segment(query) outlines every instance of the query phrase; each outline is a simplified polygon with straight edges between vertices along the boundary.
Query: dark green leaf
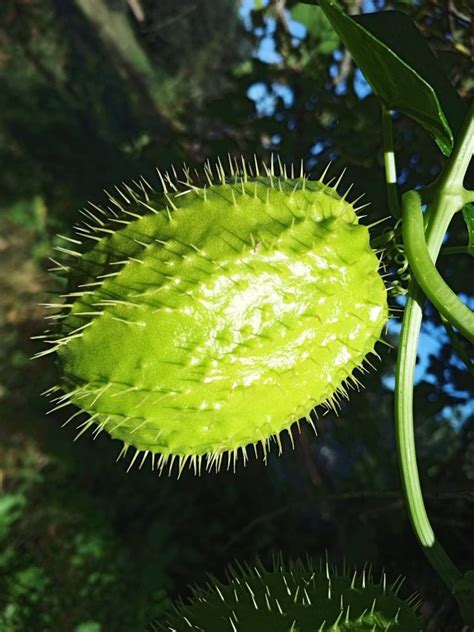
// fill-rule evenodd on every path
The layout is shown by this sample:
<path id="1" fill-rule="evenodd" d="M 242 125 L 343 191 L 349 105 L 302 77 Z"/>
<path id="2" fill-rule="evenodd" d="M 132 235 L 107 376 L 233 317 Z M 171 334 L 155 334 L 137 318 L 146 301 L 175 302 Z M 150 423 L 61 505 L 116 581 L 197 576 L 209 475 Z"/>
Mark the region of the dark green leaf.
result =
<path id="1" fill-rule="evenodd" d="M 453 146 L 453 134 L 434 87 L 430 83 L 438 72 L 441 78 L 441 70 L 436 70 L 436 59 L 409 18 L 403 14 L 391 11 L 360 17 L 357 21 L 343 12 L 333 0 L 320 0 L 320 4 L 334 28 L 350 52 L 377 96 L 388 109 L 397 110 L 414 119 L 426 129 L 435 140 L 444 154 L 448 156 Z M 435 88 L 449 95 L 442 99 L 452 122 L 453 127 L 457 127 L 459 116 L 458 112 L 462 107 L 446 88 L 446 81 L 440 78 L 434 82 Z M 426 70 L 433 65 L 433 71 Z M 377 35 L 368 28 L 382 35 Z M 412 63 L 419 56 L 419 61 Z"/>
<path id="2" fill-rule="evenodd" d="M 409 16 L 399 11 L 386 11 L 356 16 L 355 20 L 387 46 L 407 64 L 432 87 L 440 103 L 449 125 L 455 138 L 459 128 L 465 118 L 466 108 L 458 93 L 449 80 L 442 65 L 427 43 L 425 39 Z"/>

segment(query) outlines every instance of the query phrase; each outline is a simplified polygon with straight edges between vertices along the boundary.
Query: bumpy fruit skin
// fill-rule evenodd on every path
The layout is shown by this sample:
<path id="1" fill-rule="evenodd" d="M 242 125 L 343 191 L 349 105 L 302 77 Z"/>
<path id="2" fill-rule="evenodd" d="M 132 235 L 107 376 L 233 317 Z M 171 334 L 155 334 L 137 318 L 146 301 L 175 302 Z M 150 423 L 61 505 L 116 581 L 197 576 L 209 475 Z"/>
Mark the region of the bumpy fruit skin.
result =
<path id="1" fill-rule="evenodd" d="M 354 208 L 327 185 L 302 178 L 291 179 L 270 175 L 263 177 L 236 176 L 211 186 L 142 196 L 123 191 L 107 221 L 101 208 L 87 229 L 96 246 L 76 258 L 71 268 L 67 310 L 56 346 L 62 372 L 60 386 L 69 401 L 91 415 L 83 430 L 95 424 L 145 456 L 158 454 L 161 466 L 168 457 L 190 458 L 195 467 L 203 455 L 219 466 L 224 453 L 234 456 L 250 444 L 268 446 L 269 440 L 309 413 L 318 403 L 331 407 L 356 379 L 352 374 L 378 341 L 387 318 L 386 289 L 378 271 L 379 261 L 369 245 L 369 230 L 360 224 Z"/>
<path id="2" fill-rule="evenodd" d="M 296 562 L 286 568 L 281 565 L 270 572 L 262 568 L 240 570 L 231 573 L 226 584 L 212 579 L 206 589 L 196 589 L 189 603 L 180 603 L 165 622 L 159 624 L 158 629 L 169 632 L 368 632 L 419 632 L 421 627 L 414 609 L 398 597 L 396 588 L 386 587 L 384 578 L 379 585 L 364 573 L 350 577 L 338 575 L 326 568 L 316 570 L 309 565 Z"/>

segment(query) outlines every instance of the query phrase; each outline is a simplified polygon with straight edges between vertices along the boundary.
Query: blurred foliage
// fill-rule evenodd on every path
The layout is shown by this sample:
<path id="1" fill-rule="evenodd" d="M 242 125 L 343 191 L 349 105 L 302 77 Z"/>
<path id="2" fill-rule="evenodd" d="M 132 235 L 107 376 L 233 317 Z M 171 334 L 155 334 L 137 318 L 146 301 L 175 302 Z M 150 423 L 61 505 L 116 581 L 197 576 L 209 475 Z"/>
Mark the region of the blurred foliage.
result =
<path id="1" fill-rule="evenodd" d="M 276 150 L 284 162 L 303 160 L 307 171 L 317 177 L 330 159 L 334 176 L 347 166 L 343 184 L 354 182 L 353 198 L 366 192 L 368 223 L 386 217 L 379 105 L 324 18 L 305 29 L 304 9 L 292 2 L 268 2 L 202 1 L 103 0 L 99 2 L 48 0 L 4 0 L 0 5 L 0 435 L 0 629 L 9 632 L 26 630 L 62 632 L 137 631 L 159 618 L 171 599 L 188 594 L 188 584 L 203 581 L 208 570 L 221 577 L 230 560 L 270 559 L 273 554 L 322 556 L 361 565 L 368 559 L 376 569 L 385 568 L 391 577 L 407 574 L 406 592 L 419 591 L 423 601 L 422 612 L 429 631 L 462 629 L 455 606 L 419 551 L 402 505 L 392 427 L 392 379 L 395 351 L 383 348 L 377 370 L 361 377 L 365 388 L 344 404 L 338 419 L 333 413 L 317 420 L 317 439 L 303 425 L 293 452 L 287 440 L 282 457 L 272 456 L 267 467 L 255 461 L 237 471 L 195 478 L 187 471 L 178 481 L 144 470 L 126 473 L 124 465 L 114 463 L 119 447 L 104 435 L 73 443 L 74 428 L 59 429 L 67 413 L 48 415 L 41 392 L 55 382 L 55 367 L 50 359 L 29 362 L 39 343 L 29 338 L 43 331 L 44 304 L 58 287 L 45 271 L 59 232 L 70 232 L 79 208 L 88 200 L 102 201 L 102 190 L 143 173 L 152 179 L 155 166 L 167 169 L 171 163 L 198 165 L 221 154 L 268 157 Z M 462 569 L 473 568 L 474 419 L 468 391 L 473 380 L 428 305 L 415 400 L 419 456 L 429 512 L 441 540 Z M 348 6 L 351 12 L 388 7 L 408 12 L 427 39 L 463 100 L 473 93 L 468 3 L 432 0 L 361 3 L 357 0 Z M 413 122 L 399 115 L 394 119 L 401 190 L 432 181 L 444 160 L 431 139 Z M 451 286 L 467 295 L 469 291 L 468 255 L 446 255 L 439 266 Z M 458 216 L 450 231 L 448 246 L 466 246 L 466 226 Z M 397 320 L 390 325 L 388 337 L 396 348 Z M 111 19 L 129 43 L 115 41 Z"/>

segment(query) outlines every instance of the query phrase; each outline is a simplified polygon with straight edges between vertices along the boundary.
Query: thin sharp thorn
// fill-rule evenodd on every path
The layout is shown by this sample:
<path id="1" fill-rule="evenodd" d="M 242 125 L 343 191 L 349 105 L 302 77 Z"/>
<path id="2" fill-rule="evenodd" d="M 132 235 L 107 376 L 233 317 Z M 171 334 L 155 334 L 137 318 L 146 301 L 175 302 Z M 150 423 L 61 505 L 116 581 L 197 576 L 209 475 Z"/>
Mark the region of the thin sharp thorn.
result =
<path id="1" fill-rule="evenodd" d="M 367 194 L 363 193 L 360 195 L 354 200 L 350 203 L 354 206 Z"/>
<path id="2" fill-rule="evenodd" d="M 158 214 L 158 211 L 154 208 L 142 200 L 138 200 L 139 205 L 140 204 L 155 214 Z"/>
<path id="3" fill-rule="evenodd" d="M 105 192 L 108 197 L 109 201 L 113 203 L 120 211 L 124 212 L 125 209 L 124 208 L 122 204 L 111 194 L 107 191 L 105 191 Z"/>
<path id="4" fill-rule="evenodd" d="M 334 186 L 335 189 L 337 189 L 343 178 L 346 172 L 346 168 L 344 168 Z"/>
<path id="5" fill-rule="evenodd" d="M 59 246 L 55 246 L 54 249 L 58 251 L 66 254 L 72 256 L 80 258 L 83 255 L 79 252 L 75 251 Z"/>
<path id="6" fill-rule="evenodd" d="M 78 434 L 74 437 L 73 441 L 77 441 L 91 426 L 93 424 L 99 413 L 96 413 L 87 420 L 78 426 L 77 430 L 78 429 L 82 428 Z"/>
<path id="7" fill-rule="evenodd" d="M 85 412 L 81 410 L 78 410 L 69 417 L 61 426 L 61 428 L 65 427 L 67 425 L 75 418 L 81 414 L 82 414 Z"/>
<path id="8" fill-rule="evenodd" d="M 141 181 L 138 183 L 141 191 L 147 202 L 150 200 L 148 192 L 145 187 L 143 182 Z"/>
<path id="9" fill-rule="evenodd" d="M 260 177 L 260 173 L 258 161 L 256 154 L 254 154 L 254 159 L 255 173 L 257 177 Z"/>
<path id="10" fill-rule="evenodd" d="M 57 270 L 58 269 L 66 271 L 69 271 L 69 266 L 66 266 L 64 265 L 52 258 L 49 258 L 49 260 L 57 266 L 58 266 Z"/>
<path id="11" fill-rule="evenodd" d="M 125 201 L 128 204 L 132 203 L 131 202 L 124 194 L 122 190 L 116 185 L 114 187 L 119 194 Z"/>
<path id="12" fill-rule="evenodd" d="M 370 229 L 390 219 L 392 217 L 390 216 L 387 216 L 366 226 Z"/>
<path id="13" fill-rule="evenodd" d="M 165 182 L 163 177 L 159 169 L 157 168 L 156 170 L 162 186 L 163 191 L 165 194 L 168 193 L 168 189 Z"/>
<path id="14" fill-rule="evenodd" d="M 58 237 L 74 244 L 81 245 L 82 245 L 82 242 L 78 240 L 65 236 L 61 234 L 58 234 Z"/>
<path id="15" fill-rule="evenodd" d="M 141 451 L 142 450 L 136 449 L 136 451 L 126 471 L 128 473 L 133 466 L 137 458 Z"/>
<path id="16" fill-rule="evenodd" d="M 170 197 L 166 192 L 165 195 L 165 196 L 168 202 L 174 211 L 178 210 L 178 208 L 174 203 Z"/>
<path id="17" fill-rule="evenodd" d="M 243 180 L 246 184 L 248 179 L 247 174 L 247 167 L 244 159 L 242 155 L 241 157 L 242 170 Z"/>
<path id="18" fill-rule="evenodd" d="M 140 470 L 143 466 L 145 462 L 147 457 L 150 452 L 149 450 L 146 450 L 139 466 L 139 468 Z"/>
<path id="19" fill-rule="evenodd" d="M 93 208 L 100 213 L 106 218 L 108 217 L 106 211 L 103 209 L 98 205 L 90 201 L 87 202 L 93 207 L 91 208 Z"/>
<path id="20" fill-rule="evenodd" d="M 353 187 L 353 183 L 350 184 L 350 185 L 342 196 L 342 199 L 345 200 L 352 189 Z"/>
<path id="21" fill-rule="evenodd" d="M 190 174 L 190 170 L 188 166 L 184 163 L 183 162 L 182 170 L 185 178 L 186 184 L 191 185 L 192 183 L 191 177 Z"/>
<path id="22" fill-rule="evenodd" d="M 213 184 L 213 175 L 209 160 L 204 165 L 204 173 L 207 180 L 210 186 L 214 185 Z"/>
<path id="23" fill-rule="evenodd" d="M 279 176 L 281 177 L 285 175 L 283 165 L 280 157 L 279 154 L 277 157 L 277 161 L 279 169 Z"/>
<path id="24" fill-rule="evenodd" d="M 320 178 L 320 180 L 323 184 L 324 183 L 324 179 L 326 176 L 332 164 L 332 161 L 330 161 L 325 168 Z"/>
<path id="25" fill-rule="evenodd" d="M 365 204 L 358 207 L 354 207 L 354 211 L 357 212 L 358 212 L 363 209 L 369 206 L 370 206 L 371 203 L 369 202 Z"/>
<path id="26" fill-rule="evenodd" d="M 225 171 L 222 164 L 220 157 L 218 157 L 216 165 L 216 170 L 220 176 L 221 182 L 224 186 L 226 184 Z"/>
<path id="27" fill-rule="evenodd" d="M 153 188 L 144 176 L 140 176 L 140 178 L 143 182 L 149 189 L 152 192 L 154 192 L 154 190 Z"/>
<path id="28" fill-rule="evenodd" d="M 165 179 L 167 180 L 168 184 L 171 188 L 173 191 L 178 192 L 178 190 L 167 171 L 165 174 Z M 174 169 L 174 167 L 171 168 Z"/>
<path id="29" fill-rule="evenodd" d="M 228 159 L 229 169 L 230 176 L 234 177 L 235 173 L 235 172 L 231 156 L 229 152 L 227 155 Z"/>

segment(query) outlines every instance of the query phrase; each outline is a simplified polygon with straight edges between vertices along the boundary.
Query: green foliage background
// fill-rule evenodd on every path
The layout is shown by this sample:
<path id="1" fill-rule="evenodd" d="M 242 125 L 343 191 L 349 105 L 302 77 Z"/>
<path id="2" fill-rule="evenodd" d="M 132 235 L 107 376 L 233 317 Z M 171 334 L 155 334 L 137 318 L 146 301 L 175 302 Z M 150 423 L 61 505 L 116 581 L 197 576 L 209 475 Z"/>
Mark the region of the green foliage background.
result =
<path id="1" fill-rule="evenodd" d="M 154 168 L 185 162 L 193 166 L 228 154 L 267 159 L 274 150 L 287 162 L 304 160 L 306 171 L 317 177 L 330 159 L 334 176 L 347 166 L 346 185 L 354 181 L 354 197 L 366 192 L 368 223 L 386 216 L 379 104 L 371 93 L 361 99 L 355 68 L 325 18 L 309 24 L 307 35 L 294 21 L 306 22 L 305 9 L 288 4 L 257 2 L 251 12 L 234 0 L 131 1 L 113 0 L 4 0 L 0 6 L 0 567 L 0 629 L 9 632 L 26 630 L 91 632 L 144 630 L 151 619 L 159 620 L 172 598 L 189 595 L 188 584 L 204 581 L 207 570 L 221 577 L 232 559 L 251 561 L 257 553 L 264 562 L 280 551 L 289 556 L 329 556 L 332 561 L 361 565 L 369 559 L 377 573 L 383 566 L 392 578 L 406 573 L 406 595 L 417 590 L 423 599 L 422 614 L 429 630 L 461 630 L 455 606 L 427 564 L 411 532 L 401 498 L 392 428 L 392 375 L 396 351 L 384 350 L 378 371 L 364 377 L 365 391 L 353 395 L 338 417 L 329 414 L 317 420 L 318 439 L 304 427 L 293 452 L 288 441 L 282 457 L 272 456 L 267 467 L 253 459 L 245 469 L 195 478 L 187 472 L 177 481 L 146 470 L 125 472 L 126 465 L 114 463 L 119 447 L 103 434 L 94 442 L 88 436 L 73 444 L 74 428 L 58 429 L 66 415 L 46 415 L 47 403 L 39 394 L 55 382 L 55 365 L 48 357 L 33 363 L 28 359 L 40 346 L 29 338 L 42 332 L 44 312 L 41 306 L 59 286 L 46 273 L 57 232 L 68 234 L 86 200 L 103 201 L 103 189 L 141 174 L 153 178 Z M 468 392 L 472 381 L 428 307 L 422 368 L 416 389 L 417 439 L 429 513 L 442 542 L 463 570 L 473 566 L 474 418 Z M 352 13 L 375 8 L 398 8 L 410 14 L 439 57 L 464 100 L 472 96 L 468 7 L 459 2 L 422 0 L 414 5 L 404 2 L 347 5 Z M 398 164 L 403 190 L 431 180 L 444 160 L 433 141 L 414 123 L 400 116 L 395 121 Z M 466 294 L 469 290 L 469 256 L 444 257 L 440 266 L 453 288 Z M 450 230 L 450 245 L 463 245 L 467 240 L 461 217 Z M 387 334 L 396 347 L 396 322 Z M 260 96 L 257 103 L 248 96 L 257 86 Z"/>

